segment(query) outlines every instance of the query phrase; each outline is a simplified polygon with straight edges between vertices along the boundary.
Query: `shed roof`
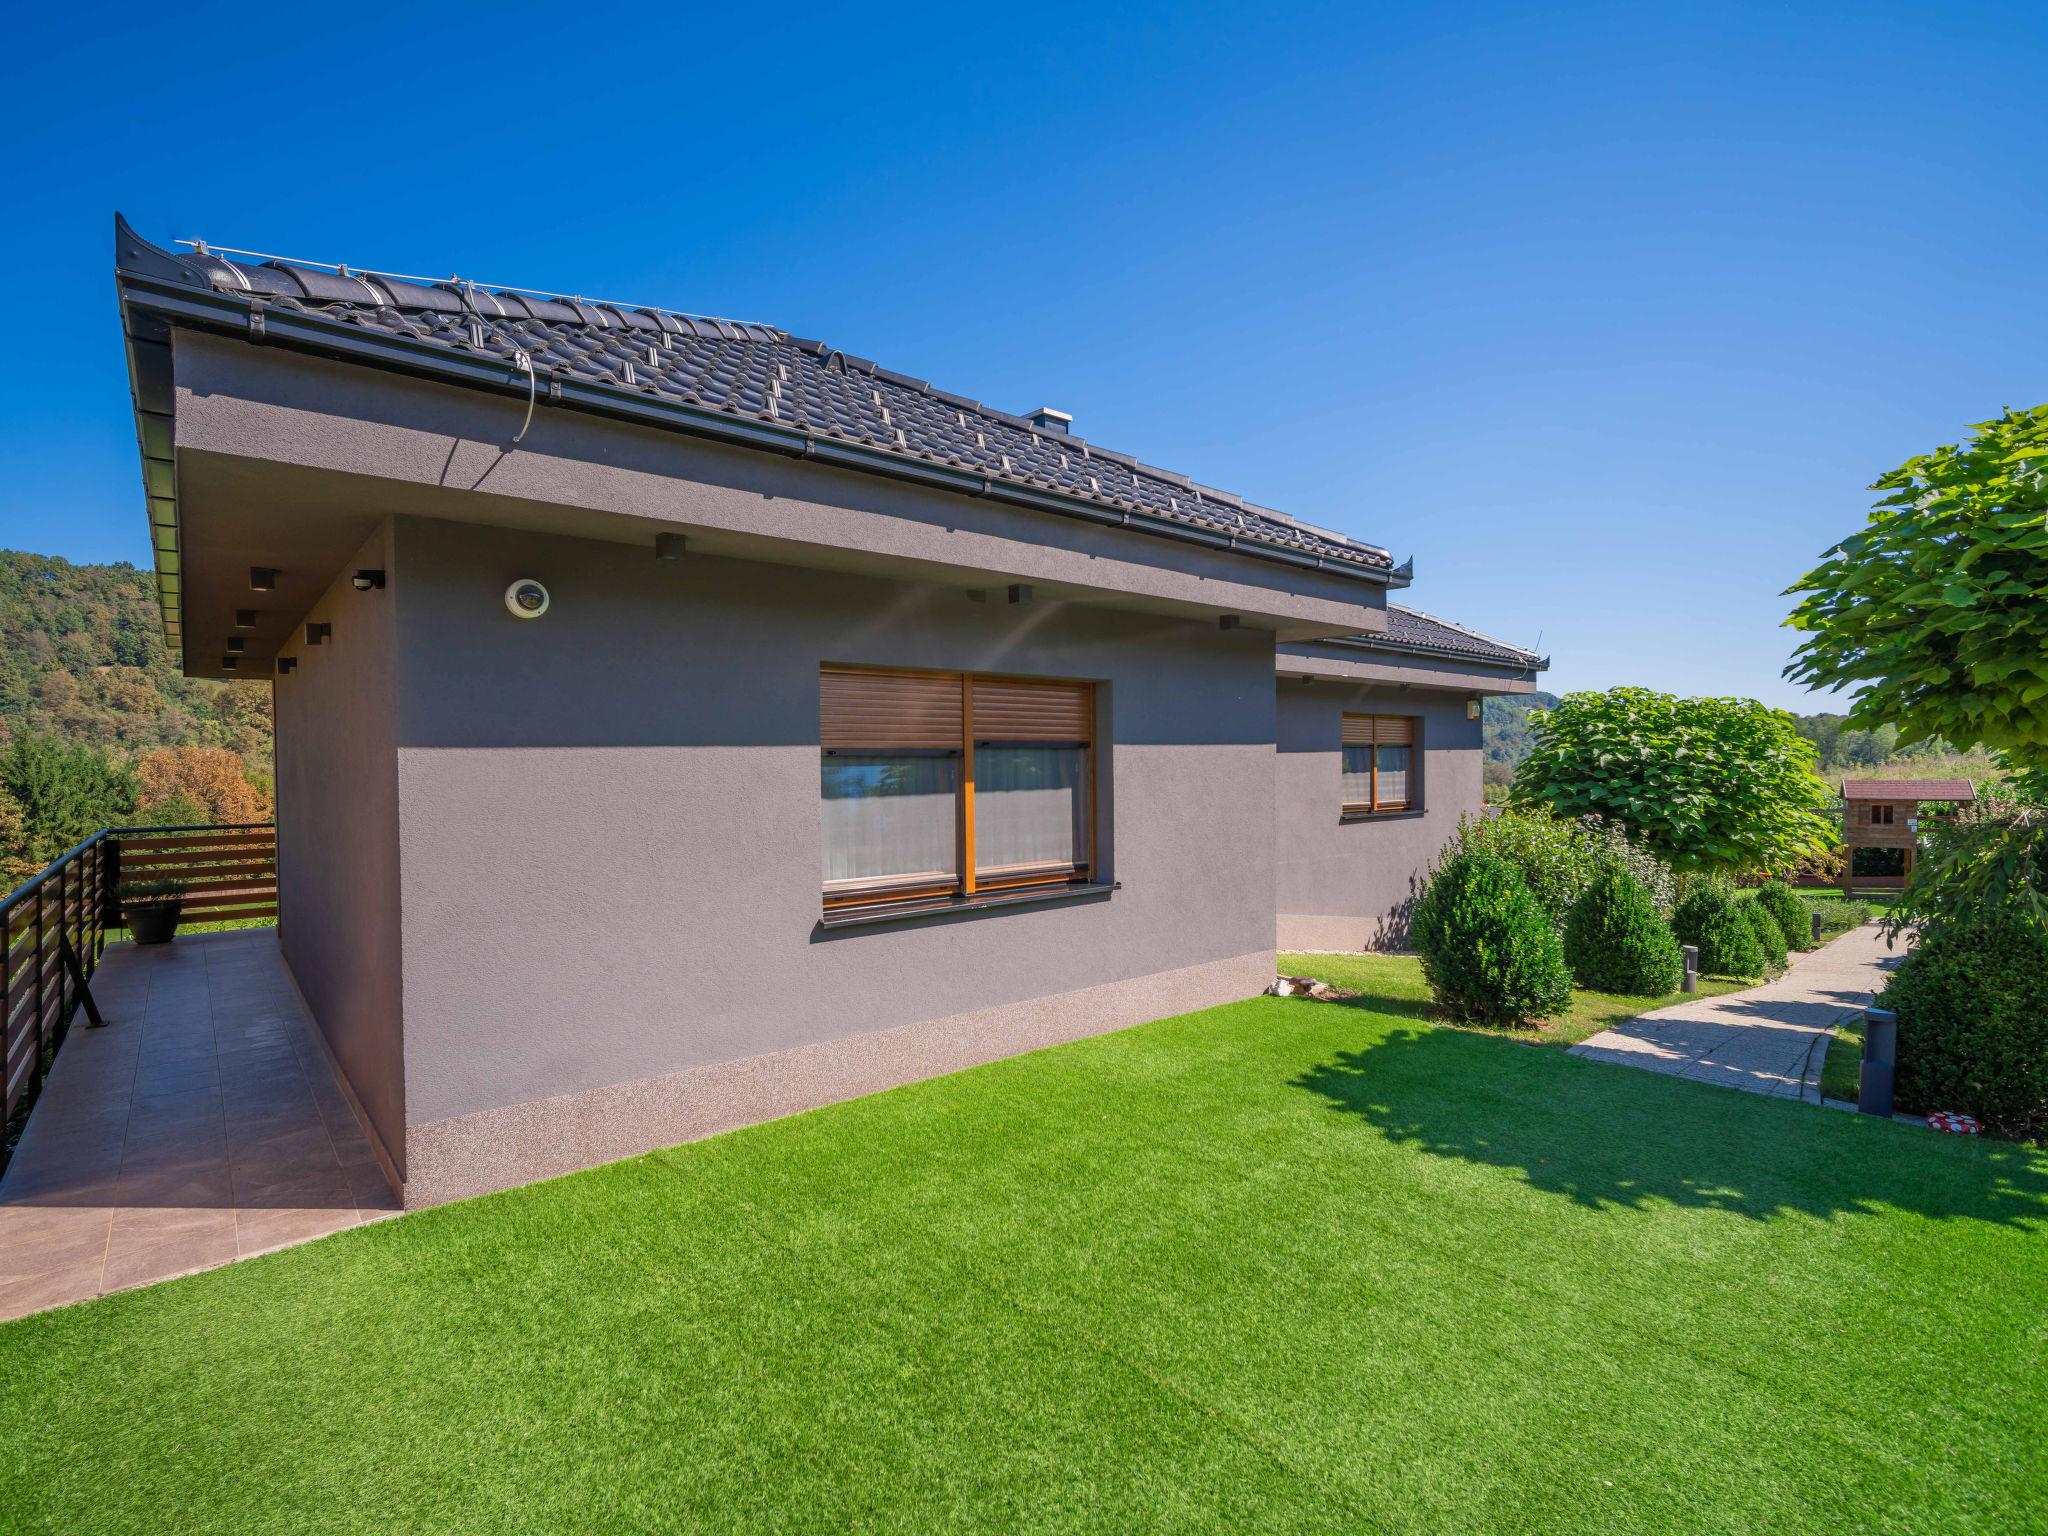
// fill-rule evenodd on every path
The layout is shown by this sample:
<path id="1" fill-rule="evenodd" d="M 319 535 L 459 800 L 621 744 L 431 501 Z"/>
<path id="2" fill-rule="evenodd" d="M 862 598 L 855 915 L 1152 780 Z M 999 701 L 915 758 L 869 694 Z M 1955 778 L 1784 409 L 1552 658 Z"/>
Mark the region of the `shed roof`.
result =
<path id="1" fill-rule="evenodd" d="M 1845 781 L 1841 792 L 1846 801 L 1949 801 L 1972 802 L 1975 798 L 1974 786 L 1969 781 L 1960 779 L 1897 779 Z"/>

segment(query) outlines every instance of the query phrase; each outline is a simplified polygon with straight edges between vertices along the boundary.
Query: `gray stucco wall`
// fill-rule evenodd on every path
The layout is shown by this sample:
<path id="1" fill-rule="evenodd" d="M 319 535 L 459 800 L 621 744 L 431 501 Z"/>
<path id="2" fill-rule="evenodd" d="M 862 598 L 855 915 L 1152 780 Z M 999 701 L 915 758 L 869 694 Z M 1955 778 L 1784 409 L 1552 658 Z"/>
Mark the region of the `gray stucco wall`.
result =
<path id="1" fill-rule="evenodd" d="M 401 517 L 390 593 L 399 631 L 397 777 L 403 816 L 405 1112 L 412 1127 L 626 1082 L 1172 973 L 1213 977 L 1194 992 L 1161 988 L 1162 1013 L 1253 991 L 1273 949 L 1273 653 L 1270 633 L 1078 604 L 979 602 L 944 588 L 695 555 L 667 564 L 625 545 Z M 1089 677 L 1105 685 L 1110 747 L 1101 767 L 1101 858 L 1120 892 L 1075 903 L 827 933 L 820 929 L 818 666 L 825 660 Z M 501 593 L 521 575 L 547 583 L 553 609 L 538 622 L 512 620 Z"/>
<path id="2" fill-rule="evenodd" d="M 280 941 L 286 960 L 355 1098 L 402 1176 L 406 1112 L 401 997 L 394 606 L 389 591 L 357 594 L 344 574 L 317 602 L 304 621 L 331 623 L 333 638 L 320 646 L 293 645 L 297 668 L 275 690 L 279 908 Z M 355 554 L 348 569 L 394 566 L 388 523 Z"/>
<path id="3" fill-rule="evenodd" d="M 1428 865 L 1466 812 L 1476 813 L 1482 802 L 1482 724 L 1466 718 L 1466 693 L 1318 681 L 1310 685 L 1283 675 L 1277 686 L 1276 836 L 1277 942 L 1281 949 L 1355 949 L 1397 947 L 1406 940 L 1406 912 Z M 1342 814 L 1341 715 L 1346 711 L 1417 716 L 1421 720 L 1421 812 L 1346 821 Z"/>

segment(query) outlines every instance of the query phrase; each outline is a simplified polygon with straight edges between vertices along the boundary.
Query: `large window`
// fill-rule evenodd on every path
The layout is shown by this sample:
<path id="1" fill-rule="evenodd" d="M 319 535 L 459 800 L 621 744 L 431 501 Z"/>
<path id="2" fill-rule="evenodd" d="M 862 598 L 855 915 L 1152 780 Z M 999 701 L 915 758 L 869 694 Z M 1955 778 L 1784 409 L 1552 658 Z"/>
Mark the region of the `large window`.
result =
<path id="1" fill-rule="evenodd" d="M 1415 775 L 1416 723 L 1412 717 L 1345 713 L 1342 718 L 1342 764 L 1343 808 L 1347 813 L 1364 814 L 1419 810 L 1419 789 Z"/>
<path id="2" fill-rule="evenodd" d="M 827 908 L 956 897 L 1088 881 L 1094 868 L 1094 688 L 1089 683 L 973 674 L 901 671 L 827 665 L 821 672 L 821 782 L 825 904 Z"/>

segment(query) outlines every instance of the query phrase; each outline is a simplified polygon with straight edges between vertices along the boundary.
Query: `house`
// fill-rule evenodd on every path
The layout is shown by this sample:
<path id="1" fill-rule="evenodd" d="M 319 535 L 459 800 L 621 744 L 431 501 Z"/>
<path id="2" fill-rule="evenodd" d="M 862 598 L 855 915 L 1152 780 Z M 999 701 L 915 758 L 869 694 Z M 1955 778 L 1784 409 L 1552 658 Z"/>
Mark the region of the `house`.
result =
<path id="1" fill-rule="evenodd" d="M 1482 705 L 1484 696 L 1533 693 L 1546 660 L 1444 620 L 1390 602 L 1386 630 L 1318 641 L 1281 641 L 1276 645 L 1277 685 L 1276 733 L 1277 943 L 1282 950 L 1352 950 L 1400 946 L 1406 939 L 1408 914 L 1429 864 L 1463 815 L 1482 803 Z"/>
<path id="2" fill-rule="evenodd" d="M 1878 780 L 1845 781 L 1842 787 L 1843 815 L 1843 841 L 1847 851 L 1842 877 L 1843 889 L 1902 889 L 1911 872 L 1916 855 L 1922 803 L 1967 804 L 1975 800 L 1974 786 L 1966 779 Z"/>
<path id="3" fill-rule="evenodd" d="M 1271 980 L 1281 906 L 1343 942 L 1370 940 L 1420 862 L 1480 795 L 1475 697 L 1525 686 L 1536 659 L 1388 604 L 1411 575 L 1386 549 L 1322 530 L 1087 442 L 1060 411 L 1010 415 L 775 327 L 553 295 L 153 246 L 117 220 L 117 277 L 166 637 L 189 675 L 271 677 L 276 703 L 278 944 L 353 1105 L 408 1206 L 487 1191 L 1052 1043 L 1257 993 Z"/>

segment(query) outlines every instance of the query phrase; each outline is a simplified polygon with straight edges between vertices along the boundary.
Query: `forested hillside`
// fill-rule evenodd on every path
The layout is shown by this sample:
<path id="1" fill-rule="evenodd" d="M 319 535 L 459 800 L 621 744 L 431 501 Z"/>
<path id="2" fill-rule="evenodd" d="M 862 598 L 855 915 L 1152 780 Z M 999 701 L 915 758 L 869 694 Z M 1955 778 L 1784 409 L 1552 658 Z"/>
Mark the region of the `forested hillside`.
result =
<path id="1" fill-rule="evenodd" d="M 163 645 L 151 575 L 131 565 L 76 565 L 55 557 L 0 550 L 0 746 L 23 730 L 45 731 L 69 741 L 119 749 L 131 757 L 154 747 L 199 746 L 232 749 L 263 779 L 268 779 L 271 747 L 270 688 L 264 680 L 229 683 L 183 678 L 172 669 Z"/>
<path id="2" fill-rule="evenodd" d="M 1483 719 L 1484 780 L 1490 800 L 1501 798 L 1507 785 L 1512 782 L 1515 768 L 1534 746 L 1534 737 L 1528 726 L 1528 716 L 1532 710 L 1545 710 L 1556 706 L 1558 699 L 1554 694 L 1539 691 L 1532 694 L 1488 697 L 1484 700 Z"/>
<path id="3" fill-rule="evenodd" d="M 221 823 L 268 819 L 271 812 L 272 726 L 269 682 L 193 680 L 176 673 L 163 646 L 151 575 L 130 565 L 75 565 L 60 558 L 0 550 L 0 893 L 100 825 L 145 820 L 154 824 Z"/>

